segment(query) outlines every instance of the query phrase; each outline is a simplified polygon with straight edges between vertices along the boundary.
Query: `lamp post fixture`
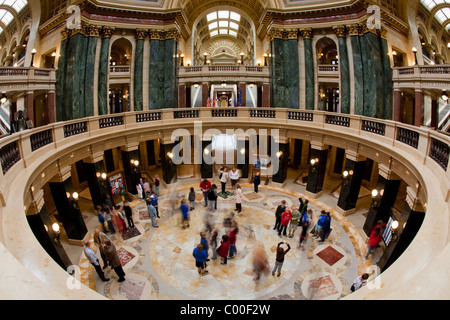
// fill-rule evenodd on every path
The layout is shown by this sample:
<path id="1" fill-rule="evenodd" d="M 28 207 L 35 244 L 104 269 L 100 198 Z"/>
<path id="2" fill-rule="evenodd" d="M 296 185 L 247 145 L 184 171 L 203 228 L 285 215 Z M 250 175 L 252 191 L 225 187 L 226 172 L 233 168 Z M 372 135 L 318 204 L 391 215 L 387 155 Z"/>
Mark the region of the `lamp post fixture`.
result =
<path id="1" fill-rule="evenodd" d="M 264 53 L 264 66 L 267 66 L 268 65 L 267 58 L 268 57 L 267 53 Z"/>
<path id="2" fill-rule="evenodd" d="M 36 51 L 37 50 L 33 48 L 31 52 L 32 55 L 31 60 L 30 67 L 34 67 L 34 58 Z"/>
<path id="3" fill-rule="evenodd" d="M 415 61 L 415 65 L 418 65 L 417 52 L 417 50 L 414 46 L 412 49 L 413 54 L 414 52 Z"/>
<path id="4" fill-rule="evenodd" d="M 207 62 L 207 57 L 208 53 L 206 52 L 203 53 L 204 57 L 204 63 L 206 66 Z"/>
<path id="5" fill-rule="evenodd" d="M 244 52 L 242 52 L 240 53 L 241 59 L 241 64 L 243 64 Z"/>

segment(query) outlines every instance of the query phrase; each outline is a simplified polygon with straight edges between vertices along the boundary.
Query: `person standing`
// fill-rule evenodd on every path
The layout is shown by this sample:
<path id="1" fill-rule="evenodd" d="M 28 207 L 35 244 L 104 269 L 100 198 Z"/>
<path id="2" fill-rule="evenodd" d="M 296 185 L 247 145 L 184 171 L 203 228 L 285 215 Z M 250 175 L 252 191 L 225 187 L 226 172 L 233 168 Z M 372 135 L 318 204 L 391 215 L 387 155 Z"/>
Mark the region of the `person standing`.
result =
<path id="1" fill-rule="evenodd" d="M 104 206 L 103 210 L 104 210 L 105 217 L 106 223 L 107 221 L 109 231 L 114 234 L 116 232 L 113 224 L 112 217 L 111 209 L 107 206 Z"/>
<path id="2" fill-rule="evenodd" d="M 301 224 L 302 230 L 299 240 L 299 247 L 302 249 L 304 249 L 304 242 L 306 241 L 307 233 L 307 232 L 312 220 L 312 210 L 310 209 L 308 209 L 307 213 L 300 218 L 300 222 L 299 223 Z"/>
<path id="3" fill-rule="evenodd" d="M 231 171 L 229 172 L 229 176 L 231 183 L 233 191 L 234 190 L 236 189 L 238 181 L 239 181 L 239 173 L 236 168 L 237 167 L 233 167 Z"/>
<path id="4" fill-rule="evenodd" d="M 241 189 L 240 184 L 236 184 L 236 188 L 235 197 L 236 207 L 235 212 L 236 210 L 238 214 L 239 213 L 242 211 L 242 193 Z"/>
<path id="5" fill-rule="evenodd" d="M 238 233 L 239 230 L 237 226 L 233 226 L 235 227 L 231 228 L 228 234 L 229 244 L 229 254 L 228 259 L 230 259 L 234 258 L 234 254 L 238 253 L 237 252 L 236 245 L 236 237 Z"/>
<path id="6" fill-rule="evenodd" d="M 277 208 L 275 214 L 276 222 L 275 220 L 275 225 L 273 229 L 274 230 L 278 230 L 279 227 L 281 222 L 281 216 L 284 212 L 286 209 L 285 204 L 286 206 L 286 201 L 284 200 L 282 200 L 280 204 Z"/>
<path id="7" fill-rule="evenodd" d="M 275 275 L 276 270 L 277 272 L 277 276 L 280 276 L 281 272 L 281 269 L 283 265 L 285 256 L 290 250 L 290 246 L 289 243 L 283 241 L 279 243 L 277 247 L 276 258 L 274 268 L 272 271 L 272 275 Z M 283 245 L 284 243 L 287 245 L 287 249 L 286 250 L 281 247 L 282 243 Z"/>
<path id="8" fill-rule="evenodd" d="M 103 243 L 104 250 L 106 259 L 108 260 L 110 264 L 112 269 L 114 269 L 115 272 L 119 278 L 118 282 L 126 281 L 125 276 L 126 275 L 123 270 L 119 256 L 118 256 L 116 248 L 114 244 L 108 239 L 106 239 Z"/>
<path id="9" fill-rule="evenodd" d="M 144 199 L 145 195 L 144 186 L 144 182 L 143 178 L 139 178 L 139 182 L 136 186 L 137 191 L 138 193 L 138 195 L 140 199 Z"/>
<path id="10" fill-rule="evenodd" d="M 288 229 L 289 231 L 288 237 L 290 238 L 294 237 L 295 231 L 296 231 L 299 224 L 300 218 L 300 214 L 296 207 L 292 207 L 292 216 L 289 225 Z"/>
<path id="11" fill-rule="evenodd" d="M 185 199 L 182 199 L 180 208 L 182 215 L 182 225 L 183 229 L 190 227 L 189 222 L 189 208 L 187 204 Z"/>
<path id="12" fill-rule="evenodd" d="M 217 253 L 221 258 L 221 264 L 227 264 L 227 258 L 229 251 L 229 240 L 227 235 L 223 235 L 221 241 L 221 243 L 218 249 L 217 248 Z"/>
<path id="13" fill-rule="evenodd" d="M 158 197 L 162 196 L 161 195 L 160 188 L 160 180 L 158 175 L 155 175 L 154 180 L 155 192 Z"/>
<path id="14" fill-rule="evenodd" d="M 156 214 L 157 212 L 151 200 L 152 199 L 147 199 L 147 209 L 150 216 L 152 222 L 152 226 L 155 228 L 157 228 L 159 227 L 156 222 Z"/>
<path id="15" fill-rule="evenodd" d="M 321 213 L 319 217 L 315 227 L 314 230 L 314 237 L 318 238 L 319 237 L 322 230 L 322 225 L 324 222 L 326 218 L 326 212 L 323 210 L 321 210 Z"/>
<path id="16" fill-rule="evenodd" d="M 159 214 L 158 205 L 158 196 L 154 193 L 156 192 L 152 192 L 150 198 L 152 204 L 156 211 L 156 215 L 159 219 L 160 218 Z"/>
<path id="17" fill-rule="evenodd" d="M 105 219 L 103 215 L 101 206 L 97 205 L 96 207 L 98 219 L 99 222 L 102 226 L 103 232 L 106 233 L 107 233 L 106 227 L 105 224 Z"/>
<path id="18" fill-rule="evenodd" d="M 188 200 L 190 204 L 190 209 L 191 211 L 195 209 L 195 202 L 196 198 L 195 191 L 193 187 L 192 188 L 191 186 L 190 191 L 188 195 Z"/>
<path id="19" fill-rule="evenodd" d="M 308 202 L 307 198 L 306 200 L 304 200 L 301 198 L 299 198 L 300 205 L 299 206 L 300 217 L 304 217 L 302 216 L 307 213 L 308 207 L 309 200 Z"/>
<path id="20" fill-rule="evenodd" d="M 200 187 L 202 191 L 204 198 L 205 203 L 204 206 L 207 207 L 208 203 L 208 195 L 210 191 L 212 186 L 210 181 L 206 178 L 205 178 L 201 181 L 200 186 Z"/>
<path id="21" fill-rule="evenodd" d="M 208 249 L 209 251 L 209 244 L 207 239 L 206 238 L 206 234 L 203 230 L 202 232 L 200 232 L 201 241 L 200 242 L 205 250 L 206 250 L 207 256 L 206 262 L 207 261 L 211 260 L 207 257 L 209 257 Z"/>
<path id="22" fill-rule="evenodd" d="M 260 184 L 261 180 L 260 179 L 260 172 L 256 172 L 256 173 L 253 180 L 254 188 L 254 192 L 257 193 L 258 193 L 258 188 Z"/>
<path id="23" fill-rule="evenodd" d="M 369 277 L 369 274 L 367 273 L 362 274 L 362 275 L 357 277 L 353 283 L 350 289 L 351 292 L 354 292 L 367 284 L 367 281 Z"/>
<path id="24" fill-rule="evenodd" d="M 208 202 L 208 208 L 212 211 L 216 210 L 217 208 L 217 197 L 218 199 L 217 186 L 214 184 L 212 184 L 210 191 L 207 196 L 209 201 Z"/>
<path id="25" fill-rule="evenodd" d="M 129 228 L 133 228 L 135 227 L 132 215 L 132 210 L 130 206 L 128 201 L 125 201 L 123 208 L 125 212 L 125 216 L 126 216 Z"/>
<path id="26" fill-rule="evenodd" d="M 283 232 L 283 236 L 287 236 L 287 232 L 286 231 L 292 217 L 292 214 L 290 210 L 285 210 L 282 214 L 281 219 L 280 226 L 278 230 L 278 234 L 279 238 Z"/>
<path id="27" fill-rule="evenodd" d="M 383 228 L 384 228 L 386 224 L 381 221 L 379 221 L 372 229 L 369 235 L 368 241 L 367 243 L 368 247 L 368 251 L 366 257 L 366 259 L 374 252 L 382 238 Z"/>
<path id="28" fill-rule="evenodd" d="M 108 260 L 106 258 L 104 251 L 103 244 L 105 240 L 109 239 L 106 233 L 101 232 L 97 229 L 95 229 L 94 232 L 93 238 L 94 242 L 99 249 L 100 253 L 100 255 L 104 264 L 103 269 L 107 268 L 109 264 Z"/>
<path id="29" fill-rule="evenodd" d="M 201 243 L 196 246 L 193 251 L 193 255 L 196 261 L 196 266 L 200 275 L 204 275 L 209 272 L 206 270 L 206 266 L 207 268 L 206 262 L 208 255 L 206 250 Z"/>
<path id="30" fill-rule="evenodd" d="M 212 260 L 216 260 L 217 258 L 217 241 L 218 231 L 215 229 L 213 229 L 210 234 L 210 243 L 212 252 L 212 256 L 211 258 Z"/>
<path id="31" fill-rule="evenodd" d="M 322 229 L 321 236 L 320 234 L 321 240 L 318 242 L 324 242 L 324 241 L 328 236 L 331 230 L 331 216 L 329 211 L 328 213 L 327 211 L 326 216 L 322 224 Z"/>
<path id="32" fill-rule="evenodd" d="M 93 250 L 91 249 L 89 240 L 85 240 L 84 243 L 84 251 L 85 255 L 88 260 L 94 267 L 98 275 L 103 282 L 107 282 L 111 279 L 105 277 L 104 273 L 101 267 L 98 259 Z"/>
<path id="33" fill-rule="evenodd" d="M 219 179 L 221 183 L 221 194 L 224 195 L 225 195 L 226 185 L 227 182 L 229 177 L 228 170 L 226 167 L 223 167 L 223 169 L 219 170 Z"/>

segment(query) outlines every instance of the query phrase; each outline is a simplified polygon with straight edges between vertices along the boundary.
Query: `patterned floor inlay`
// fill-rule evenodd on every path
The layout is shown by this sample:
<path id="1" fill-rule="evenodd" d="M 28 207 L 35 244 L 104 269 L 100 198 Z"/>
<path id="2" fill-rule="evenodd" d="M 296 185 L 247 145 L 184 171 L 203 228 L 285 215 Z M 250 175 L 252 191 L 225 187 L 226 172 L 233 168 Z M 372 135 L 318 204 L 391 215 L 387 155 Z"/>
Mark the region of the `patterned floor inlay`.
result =
<path id="1" fill-rule="evenodd" d="M 220 259 L 212 259 L 213 250 L 209 249 L 208 274 L 203 276 L 198 274 L 192 254 L 194 248 L 200 241 L 200 232 L 204 230 L 206 225 L 212 225 L 219 231 L 218 246 L 223 235 L 228 233 L 229 227 L 225 222 L 235 211 L 235 197 L 230 191 L 223 197 L 219 197 L 216 210 L 212 212 L 204 205 L 204 198 L 198 186 L 194 185 L 196 192 L 195 210 L 190 211 L 190 227 L 183 230 L 179 207 L 181 198 L 187 198 L 190 186 L 180 187 L 176 192 L 177 198 L 172 191 L 159 198 L 159 210 L 161 218 L 157 220 L 159 229 L 152 226 L 145 202 L 141 200 L 133 201 L 132 205 L 135 228 L 131 228 L 122 236 L 118 233 L 110 235 L 115 244 L 126 275 L 126 281 L 119 283 L 116 273 L 108 268 L 104 271 L 111 280 L 106 283 L 101 283 L 92 266 L 86 264 L 86 258 L 81 257 L 82 275 L 82 282 L 107 297 L 114 300 L 177 299 L 234 299 L 238 300 L 259 299 L 301 300 L 308 299 L 338 299 L 349 293 L 349 286 L 363 268 L 362 264 L 367 263 L 363 258 L 365 243 L 344 217 L 315 199 L 309 199 L 315 223 L 322 209 L 332 212 L 332 232 L 323 244 L 308 233 L 304 248 L 299 248 L 300 228 L 294 233 L 294 237 L 280 236 L 273 228 L 275 221 L 274 212 L 281 200 L 285 200 L 287 207 L 298 206 L 298 198 L 303 195 L 283 189 L 265 186 L 260 188 L 260 192 L 255 193 L 251 184 L 242 184 L 243 197 L 242 212 L 233 216 L 239 227 L 236 245 L 238 254 L 225 265 L 220 263 Z M 281 240 L 292 247 L 285 257 L 280 276 L 272 275 L 277 245 Z M 261 247 L 269 266 L 258 281 L 254 281 L 254 251 Z"/>

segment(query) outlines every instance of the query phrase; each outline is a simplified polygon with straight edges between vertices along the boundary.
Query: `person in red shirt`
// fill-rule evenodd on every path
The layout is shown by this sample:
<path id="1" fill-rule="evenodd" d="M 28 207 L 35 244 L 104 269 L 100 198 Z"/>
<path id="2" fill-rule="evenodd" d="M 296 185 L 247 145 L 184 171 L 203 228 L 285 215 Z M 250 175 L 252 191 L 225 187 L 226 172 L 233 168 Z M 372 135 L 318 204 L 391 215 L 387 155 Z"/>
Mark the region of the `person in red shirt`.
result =
<path id="1" fill-rule="evenodd" d="M 287 227 L 292 217 L 292 214 L 290 210 L 286 210 L 282 213 L 281 217 L 281 221 L 280 225 L 278 229 L 278 234 L 280 238 L 283 231 L 283 235 L 286 236 L 287 236 L 286 229 L 287 231 Z"/>
<path id="2" fill-rule="evenodd" d="M 369 256 L 369 255 L 373 253 L 373 252 L 377 247 L 382 238 L 383 230 L 386 224 L 382 221 L 378 221 L 376 225 L 374 225 L 369 235 L 369 238 L 367 243 L 368 245 L 368 251 L 366 257 L 367 260 Z"/>
<path id="3" fill-rule="evenodd" d="M 200 186 L 200 187 L 202 191 L 204 196 L 205 204 L 204 206 L 207 207 L 208 203 L 207 198 L 212 186 L 211 182 L 209 181 L 205 178 L 205 179 L 201 181 Z"/>
<path id="4" fill-rule="evenodd" d="M 221 264 L 227 264 L 227 258 L 229 250 L 229 240 L 227 235 L 223 235 L 222 237 L 221 244 L 217 250 L 216 250 L 218 255 L 221 257 Z"/>

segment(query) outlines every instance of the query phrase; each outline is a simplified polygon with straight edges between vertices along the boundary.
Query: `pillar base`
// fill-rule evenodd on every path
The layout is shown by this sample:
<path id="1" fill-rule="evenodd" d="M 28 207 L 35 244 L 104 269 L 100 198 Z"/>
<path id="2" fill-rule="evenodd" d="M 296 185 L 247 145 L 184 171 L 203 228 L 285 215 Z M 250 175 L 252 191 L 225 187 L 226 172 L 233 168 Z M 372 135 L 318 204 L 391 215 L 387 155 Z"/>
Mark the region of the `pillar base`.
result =
<path id="1" fill-rule="evenodd" d="M 322 190 L 317 193 L 313 193 L 309 191 L 306 190 L 305 193 L 306 196 L 312 198 L 312 199 L 316 199 L 320 197 L 323 193 L 323 190 Z"/>
<path id="2" fill-rule="evenodd" d="M 280 188 L 284 188 L 286 184 L 286 181 L 282 183 L 271 181 L 271 183 L 270 184 L 275 187 Z"/>
<path id="3" fill-rule="evenodd" d="M 348 216 L 353 214 L 357 211 L 356 210 L 355 208 L 347 210 L 345 210 L 337 206 L 335 209 L 337 212 L 343 216 Z"/>

